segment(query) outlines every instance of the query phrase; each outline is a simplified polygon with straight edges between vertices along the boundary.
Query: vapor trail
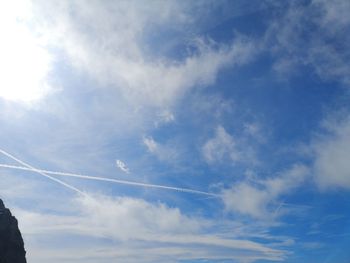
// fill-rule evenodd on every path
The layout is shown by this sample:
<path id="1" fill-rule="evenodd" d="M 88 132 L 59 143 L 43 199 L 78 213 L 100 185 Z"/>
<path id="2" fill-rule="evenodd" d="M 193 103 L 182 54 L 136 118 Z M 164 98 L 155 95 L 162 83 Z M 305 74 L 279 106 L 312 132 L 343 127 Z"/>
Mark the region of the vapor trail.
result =
<path id="1" fill-rule="evenodd" d="M 21 164 L 26 167 L 21 167 L 23 171 L 24 170 L 28 170 L 39 173 L 39 174 L 48 178 L 70 189 L 84 196 L 86 196 L 88 195 L 77 188 L 60 180 L 49 175 L 42 170 L 36 169 L 36 168 L 21 160 L 17 158 L 3 150 L 0 149 L 0 153 L 1 153 L 13 160 Z M 16 166 L 13 166 L 13 169 L 15 169 Z M 6 167 L 9 168 L 11 167 Z"/>
<path id="2" fill-rule="evenodd" d="M 4 164 L 0 164 L 0 167 L 20 170 L 24 170 L 28 171 L 37 172 L 41 174 L 48 174 L 62 176 L 73 177 L 82 179 L 102 181 L 120 184 L 150 188 L 154 188 L 170 190 L 195 194 L 205 195 L 208 196 L 217 197 L 219 196 L 215 194 L 202 191 L 185 188 L 167 186 L 161 185 L 144 183 L 124 180 L 119 180 L 110 178 L 102 177 L 91 176 L 79 174 L 71 173 L 59 172 L 46 170 L 36 169 L 35 168 L 18 166 Z"/>

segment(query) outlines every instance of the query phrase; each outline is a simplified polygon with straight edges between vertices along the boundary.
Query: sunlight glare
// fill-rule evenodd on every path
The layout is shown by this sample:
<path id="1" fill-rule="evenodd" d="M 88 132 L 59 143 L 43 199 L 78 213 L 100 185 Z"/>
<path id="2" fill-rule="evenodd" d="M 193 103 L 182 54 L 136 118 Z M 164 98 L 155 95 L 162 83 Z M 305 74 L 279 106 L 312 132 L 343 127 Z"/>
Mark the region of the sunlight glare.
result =
<path id="1" fill-rule="evenodd" d="M 0 5 L 0 32 L 2 38 L 0 44 L 0 97 L 7 100 L 20 102 L 31 103 L 40 99 L 48 92 L 49 88 L 45 80 L 50 67 L 50 58 L 49 54 L 44 48 L 39 45 L 39 42 L 29 30 L 24 21 L 30 17 L 30 3 L 27 1 L 3 1 Z"/>

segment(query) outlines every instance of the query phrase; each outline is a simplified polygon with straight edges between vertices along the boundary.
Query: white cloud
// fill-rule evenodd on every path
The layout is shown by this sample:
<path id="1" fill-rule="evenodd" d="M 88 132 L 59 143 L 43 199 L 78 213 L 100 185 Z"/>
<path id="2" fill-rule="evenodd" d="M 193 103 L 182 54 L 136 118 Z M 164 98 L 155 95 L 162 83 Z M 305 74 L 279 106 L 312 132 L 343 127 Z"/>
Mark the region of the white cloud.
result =
<path id="1" fill-rule="evenodd" d="M 215 135 L 204 143 L 202 147 L 202 153 L 206 161 L 210 164 L 219 164 L 227 161 L 234 164 L 241 163 L 250 164 L 254 165 L 258 164 L 258 159 L 257 161 L 255 150 L 246 138 L 245 136 L 240 136 L 235 138 L 226 131 L 225 128 L 220 125 L 215 129 Z"/>
<path id="2" fill-rule="evenodd" d="M 196 93 L 192 93 L 193 98 L 192 101 L 190 106 L 191 106 L 194 112 L 200 112 L 206 115 L 214 115 L 212 116 L 218 119 L 224 115 L 227 114 L 233 113 L 235 108 L 234 101 L 230 98 L 225 98 L 217 94 L 213 95 L 207 95 L 209 94 L 204 95 Z"/>
<path id="3" fill-rule="evenodd" d="M 257 142 L 262 143 L 266 141 L 266 139 L 263 135 L 263 133 L 261 127 L 258 123 L 254 122 L 250 123 L 248 123 L 244 124 L 244 132 L 248 135 L 256 140 Z"/>
<path id="4" fill-rule="evenodd" d="M 156 153 L 158 151 L 159 147 L 157 143 L 156 143 L 152 137 L 144 137 L 143 139 L 143 143 L 145 144 L 147 148 L 150 153 Z"/>
<path id="5" fill-rule="evenodd" d="M 295 165 L 289 170 L 273 178 L 269 178 L 253 182 L 245 181 L 237 183 L 230 188 L 222 191 L 222 199 L 225 205 L 227 211 L 262 219 L 269 219 L 279 215 L 274 212 L 279 212 L 276 210 L 280 205 L 280 198 L 289 193 L 294 189 L 302 184 L 309 172 L 305 166 L 301 165 Z"/>
<path id="6" fill-rule="evenodd" d="M 315 155 L 314 168 L 314 177 L 319 186 L 323 189 L 338 188 L 350 189 L 350 117 L 348 117 L 342 121 L 329 121 L 327 124 L 328 135 L 323 136 L 316 140 L 314 142 L 312 146 Z"/>
<path id="7" fill-rule="evenodd" d="M 129 169 L 126 164 L 122 161 L 118 159 L 117 158 L 116 163 L 117 167 L 122 171 L 126 173 L 130 173 Z"/>
<path id="8" fill-rule="evenodd" d="M 232 136 L 226 132 L 226 131 L 222 126 L 218 126 L 215 132 L 215 136 L 207 141 L 202 148 L 202 151 L 205 158 L 210 164 L 217 161 L 220 162 L 226 159 L 233 161 L 238 161 L 241 157 L 241 155 L 237 148 L 236 143 Z"/>
<path id="9" fill-rule="evenodd" d="M 147 3 L 125 2 L 88 2 L 83 1 L 77 2 L 61 1 L 59 2 L 41 2 L 36 7 L 37 30 L 46 37 L 49 44 L 54 47 L 63 49 L 72 64 L 79 70 L 84 71 L 104 85 L 112 86 L 118 89 L 126 99 L 136 105 L 148 105 L 167 108 L 172 105 L 176 100 L 190 89 L 196 86 L 210 85 L 214 82 L 220 69 L 229 65 L 242 64 L 249 60 L 255 50 L 249 41 L 238 40 L 229 45 L 220 45 L 199 39 L 195 45 L 196 51 L 187 54 L 183 60 L 178 61 L 149 54 L 144 47 L 148 44 L 145 40 L 146 34 L 155 33 L 161 28 L 169 29 L 190 24 L 194 21 L 188 15 L 185 7 L 177 2 L 167 1 Z"/>
<path id="10" fill-rule="evenodd" d="M 123 258 L 130 258 L 125 262 L 152 262 L 156 259 L 160 261 L 175 261 L 181 259 L 198 259 L 202 258 L 223 259 L 235 259 L 242 263 L 247 259 L 256 260 L 260 259 L 273 260 L 281 260 L 285 255 L 285 251 L 273 248 L 253 241 L 224 237 L 224 233 L 213 232 L 213 222 L 196 217 L 190 217 L 183 215 L 179 209 L 169 207 L 161 203 L 153 204 L 143 200 L 134 198 L 111 198 L 103 196 L 77 198 L 74 203 L 70 202 L 79 214 L 74 215 L 59 215 L 31 212 L 19 209 L 12 210 L 19 219 L 25 240 L 29 240 L 30 247 L 28 255 L 29 259 L 36 262 L 44 262 L 44 258 L 52 257 L 65 250 L 64 257 L 60 256 L 60 262 L 80 262 L 80 260 L 88 258 L 92 255 L 101 262 Z M 83 243 L 75 242 L 73 246 L 66 247 L 64 238 L 69 238 L 70 235 L 83 238 Z M 99 243 L 100 238 L 112 240 L 112 244 Z M 47 240 L 51 240 L 54 248 L 47 244 Z M 145 245 L 153 247 L 145 250 Z M 136 255 L 142 255 L 141 259 Z M 53 244 L 62 244 L 58 246 Z M 116 248 L 114 244 L 118 244 Z"/>
<path id="11" fill-rule="evenodd" d="M 323 80 L 334 79 L 346 84 L 350 84 L 350 67 L 348 62 L 350 42 L 349 31 L 350 20 L 348 14 L 350 11 L 350 6 L 349 1 L 345 0 L 328 1 L 322 0 L 315 0 L 306 5 L 301 5 L 294 2 L 288 4 L 287 12 L 275 21 L 268 29 L 265 37 L 266 43 L 266 49 L 273 52 L 277 55 L 277 60 L 273 68 L 279 72 L 288 73 L 295 71 L 300 65 L 305 66 L 311 66 L 317 75 Z"/>
<path id="12" fill-rule="evenodd" d="M 178 160 L 179 155 L 177 146 L 171 142 L 162 144 L 158 142 L 157 142 L 151 137 L 143 137 L 143 142 L 144 144 L 147 148 L 148 152 L 156 156 L 159 160 L 164 161 L 173 162 L 177 160 Z"/>
<path id="13" fill-rule="evenodd" d="M 167 110 L 163 110 L 163 111 L 159 113 L 156 120 L 155 121 L 155 127 L 159 127 L 160 125 L 170 123 L 175 121 L 175 117 L 173 113 L 171 111 Z"/>
<path id="14" fill-rule="evenodd" d="M 314 0 L 314 5 L 320 8 L 322 12 L 322 25 L 331 28 L 333 28 L 333 30 L 339 30 L 349 25 L 350 23 L 350 19 L 348 15 L 348 11 L 350 10 L 350 5 L 349 1 L 343 0 L 328 1 L 324 0 Z M 335 32 L 333 33 L 337 33 L 339 32 Z"/>

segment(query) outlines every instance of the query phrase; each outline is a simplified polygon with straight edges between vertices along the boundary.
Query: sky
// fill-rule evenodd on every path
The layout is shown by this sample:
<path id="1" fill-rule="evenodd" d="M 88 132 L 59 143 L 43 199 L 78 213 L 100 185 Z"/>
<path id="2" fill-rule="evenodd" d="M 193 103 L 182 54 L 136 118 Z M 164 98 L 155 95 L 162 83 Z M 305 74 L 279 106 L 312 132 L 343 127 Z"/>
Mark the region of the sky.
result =
<path id="1" fill-rule="evenodd" d="M 282 1 L 275 0 L 127 1 L 16 0 L 0 2 L 0 196 L 18 220 L 25 244 L 28 263 L 131 262 L 234 262 L 242 263 L 289 262 L 345 263 L 350 261 L 350 69 L 350 2 L 346 0 L 304 0 Z"/>

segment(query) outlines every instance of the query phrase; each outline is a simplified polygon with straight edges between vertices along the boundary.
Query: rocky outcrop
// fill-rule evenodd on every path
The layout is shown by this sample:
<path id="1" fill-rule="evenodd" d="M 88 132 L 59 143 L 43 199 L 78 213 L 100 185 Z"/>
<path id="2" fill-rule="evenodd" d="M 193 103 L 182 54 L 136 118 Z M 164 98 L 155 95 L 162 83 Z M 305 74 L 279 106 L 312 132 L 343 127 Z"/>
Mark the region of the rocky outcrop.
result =
<path id="1" fill-rule="evenodd" d="M 0 263 L 26 263 L 24 244 L 20 231 L 18 228 L 18 223 L 16 218 L 11 214 L 10 210 L 5 207 L 2 200 L 0 198 Z"/>

